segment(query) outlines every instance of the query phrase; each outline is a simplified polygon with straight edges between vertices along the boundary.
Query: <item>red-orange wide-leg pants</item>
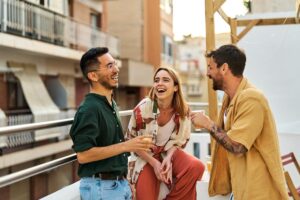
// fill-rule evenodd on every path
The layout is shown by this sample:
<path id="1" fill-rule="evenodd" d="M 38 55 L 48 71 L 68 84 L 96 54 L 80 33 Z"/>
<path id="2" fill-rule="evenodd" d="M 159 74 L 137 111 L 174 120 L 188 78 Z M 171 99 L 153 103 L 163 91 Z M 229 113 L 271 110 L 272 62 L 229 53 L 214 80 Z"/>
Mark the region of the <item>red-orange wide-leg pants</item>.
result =
<path id="1" fill-rule="evenodd" d="M 175 182 L 171 189 L 170 193 L 166 196 L 166 200 L 196 200 L 196 186 L 197 180 L 201 180 L 205 167 L 203 163 L 198 159 L 194 157 L 179 149 L 178 149 L 173 153 L 172 168 L 173 177 L 175 177 Z M 142 170 L 139 175 L 136 185 L 136 200 L 157 200 L 159 194 L 160 182 L 157 178 L 151 165 L 147 163 Z"/>

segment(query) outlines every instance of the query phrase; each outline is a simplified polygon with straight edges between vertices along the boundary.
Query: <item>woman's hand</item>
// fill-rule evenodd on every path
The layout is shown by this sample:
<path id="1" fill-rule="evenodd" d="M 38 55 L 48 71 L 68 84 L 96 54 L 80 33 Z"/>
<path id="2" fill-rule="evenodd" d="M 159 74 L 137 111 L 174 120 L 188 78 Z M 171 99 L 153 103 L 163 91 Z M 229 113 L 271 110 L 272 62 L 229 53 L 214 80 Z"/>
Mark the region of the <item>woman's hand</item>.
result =
<path id="1" fill-rule="evenodd" d="M 168 155 L 167 155 L 162 162 L 161 166 L 161 170 L 162 174 L 166 174 L 170 169 L 172 165 L 171 160 L 172 156 Z"/>
<path id="2" fill-rule="evenodd" d="M 173 183 L 172 182 L 172 155 L 170 154 L 166 156 L 163 161 L 161 167 L 161 173 L 164 179 L 163 181 L 167 184 Z"/>
<path id="3" fill-rule="evenodd" d="M 165 178 L 161 172 L 162 166 L 162 165 L 159 161 L 155 159 L 156 160 L 152 162 L 151 165 L 153 168 L 156 176 L 158 180 L 163 181 L 165 181 Z"/>

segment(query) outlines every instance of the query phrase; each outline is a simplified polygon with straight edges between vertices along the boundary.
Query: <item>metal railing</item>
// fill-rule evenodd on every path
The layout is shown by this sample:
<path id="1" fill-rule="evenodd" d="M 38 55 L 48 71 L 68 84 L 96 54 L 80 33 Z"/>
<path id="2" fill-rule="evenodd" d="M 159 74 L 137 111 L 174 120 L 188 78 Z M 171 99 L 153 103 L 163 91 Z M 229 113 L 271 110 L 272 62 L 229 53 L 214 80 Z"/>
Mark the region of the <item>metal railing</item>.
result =
<path id="1" fill-rule="evenodd" d="M 0 188 L 4 187 L 31 177 L 53 169 L 63 165 L 67 164 L 76 160 L 76 154 L 73 154 L 45 163 L 23 170 L 7 175 L 0 177 Z M 73 117 L 68 119 L 60 120 L 45 122 L 41 122 L 37 123 L 20 125 L 9 127 L 0 127 L 0 136 L 3 135 L 10 134 L 22 131 L 30 131 L 61 126 L 70 125 L 73 121 Z M 132 112 L 132 110 L 119 111 L 120 117 L 129 116 Z M 209 104 L 207 103 L 189 103 L 190 106 L 205 107 Z"/>
<path id="2" fill-rule="evenodd" d="M 0 144 L 0 148 L 4 147 L 8 147 L 9 148 L 32 143 L 34 142 L 34 136 L 33 132 L 29 131 L 24 131 L 18 133 L 9 135 L 5 140 L 6 141 L 2 144 Z M 33 122 L 33 115 L 31 114 L 16 114 L 12 115 L 9 115 L 7 118 L 7 125 L 10 126 L 25 124 L 28 124 Z"/>
<path id="3" fill-rule="evenodd" d="M 0 188 L 4 187 L 31 177 L 51 170 L 60 166 L 67 164 L 76 160 L 76 154 L 72 154 L 67 156 L 45 163 L 17 172 L 1 177 L 0 178 Z"/>
<path id="4" fill-rule="evenodd" d="M 26 1 L 18 0 L 0 0 L 0 31 L 46 42 L 75 49 L 89 48 L 97 46 L 105 46 L 109 47 L 111 53 L 115 56 L 119 56 L 119 46 L 117 38 L 100 31 L 100 30 L 92 27 L 88 24 L 79 23 L 72 19 L 59 13 L 47 9 L 43 7 Z"/>

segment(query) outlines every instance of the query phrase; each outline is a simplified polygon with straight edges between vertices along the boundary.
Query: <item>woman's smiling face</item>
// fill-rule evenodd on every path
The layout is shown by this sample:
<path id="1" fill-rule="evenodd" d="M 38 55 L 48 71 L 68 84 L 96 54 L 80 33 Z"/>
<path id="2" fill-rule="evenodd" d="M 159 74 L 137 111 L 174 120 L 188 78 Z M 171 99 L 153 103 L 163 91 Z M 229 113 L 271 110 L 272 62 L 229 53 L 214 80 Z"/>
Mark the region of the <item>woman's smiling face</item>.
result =
<path id="1" fill-rule="evenodd" d="M 158 100 L 168 99 L 171 98 L 172 100 L 174 93 L 178 90 L 178 86 L 174 84 L 174 80 L 173 80 L 168 72 L 164 70 L 159 70 L 155 76 L 153 86 L 155 90 L 155 94 Z"/>

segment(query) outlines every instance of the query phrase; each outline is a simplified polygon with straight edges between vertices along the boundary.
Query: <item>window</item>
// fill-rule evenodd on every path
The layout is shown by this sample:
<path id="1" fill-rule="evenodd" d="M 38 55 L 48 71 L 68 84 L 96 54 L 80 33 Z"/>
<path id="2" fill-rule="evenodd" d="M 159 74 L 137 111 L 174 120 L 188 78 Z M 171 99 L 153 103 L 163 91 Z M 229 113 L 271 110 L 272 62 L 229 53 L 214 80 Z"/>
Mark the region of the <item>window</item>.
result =
<path id="1" fill-rule="evenodd" d="M 168 56 L 171 56 L 172 58 L 173 54 L 173 43 L 172 45 L 173 41 L 172 38 L 166 35 L 162 35 L 162 40 L 161 38 L 162 44 L 162 53 Z"/>
<path id="2" fill-rule="evenodd" d="M 193 143 L 193 155 L 199 159 L 200 159 L 200 151 L 201 147 L 200 149 L 200 143 Z"/>
<path id="3" fill-rule="evenodd" d="M 39 4 L 45 7 L 49 7 L 50 3 L 49 1 L 51 0 L 39 0 Z"/>
<path id="4" fill-rule="evenodd" d="M 20 82 L 19 82 L 12 74 L 7 76 L 7 80 L 8 104 L 8 109 L 10 110 L 14 110 L 29 109 L 28 105 L 22 90 Z"/>
<path id="5" fill-rule="evenodd" d="M 162 59 L 164 62 L 172 64 L 173 62 L 173 41 L 170 37 L 166 35 L 162 35 L 161 41 L 162 43 Z"/>
<path id="6" fill-rule="evenodd" d="M 91 27 L 94 29 L 100 29 L 101 27 L 101 14 L 99 13 L 91 13 L 90 15 L 91 23 Z"/>

